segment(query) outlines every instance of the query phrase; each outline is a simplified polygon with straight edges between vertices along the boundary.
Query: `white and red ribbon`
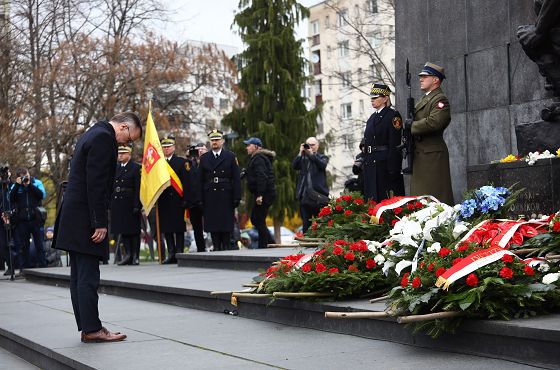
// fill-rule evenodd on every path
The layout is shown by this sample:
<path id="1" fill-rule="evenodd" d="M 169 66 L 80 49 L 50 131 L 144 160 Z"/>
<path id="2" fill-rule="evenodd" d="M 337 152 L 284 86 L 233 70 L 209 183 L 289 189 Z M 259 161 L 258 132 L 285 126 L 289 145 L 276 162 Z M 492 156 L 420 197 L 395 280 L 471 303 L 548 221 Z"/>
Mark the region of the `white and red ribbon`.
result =
<path id="1" fill-rule="evenodd" d="M 383 212 L 397 208 L 409 202 L 414 200 L 419 201 L 426 198 L 438 203 L 440 202 L 434 197 L 429 195 L 427 196 L 396 196 L 381 202 L 375 206 L 373 212 L 377 218 L 380 218 Z"/>

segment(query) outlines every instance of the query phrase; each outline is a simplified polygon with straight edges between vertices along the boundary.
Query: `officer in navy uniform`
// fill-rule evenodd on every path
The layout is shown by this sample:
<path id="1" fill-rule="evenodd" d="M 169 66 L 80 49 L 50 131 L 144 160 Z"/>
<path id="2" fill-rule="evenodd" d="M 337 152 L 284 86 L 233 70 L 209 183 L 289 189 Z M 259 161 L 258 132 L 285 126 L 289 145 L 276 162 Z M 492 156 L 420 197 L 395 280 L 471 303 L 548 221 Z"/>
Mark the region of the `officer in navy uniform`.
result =
<path id="1" fill-rule="evenodd" d="M 201 156 L 199 169 L 202 182 L 201 190 L 203 205 L 204 230 L 211 233 L 212 240 L 215 252 L 232 248 L 231 235 L 234 228 L 234 213 L 241 200 L 241 189 L 240 170 L 234 153 L 223 149 L 224 140 L 222 131 L 214 130 L 208 134 L 211 145 L 211 150 Z"/>
<path id="2" fill-rule="evenodd" d="M 138 265 L 139 261 L 141 219 L 141 208 L 139 196 L 140 190 L 140 184 L 141 168 L 140 164 L 131 161 L 131 156 L 132 148 L 126 145 L 118 146 L 118 162 L 116 166 L 115 178 L 113 194 L 110 208 L 111 214 L 111 231 L 113 235 L 121 235 L 116 238 L 124 247 L 125 253 L 118 265 Z"/>
<path id="3" fill-rule="evenodd" d="M 193 230 L 194 237 L 197 248 L 197 252 L 205 252 L 205 243 L 203 227 L 203 219 L 202 196 L 200 192 L 202 183 L 201 181 L 199 167 L 200 157 L 208 151 L 206 147 L 203 143 L 198 143 L 189 150 L 185 166 L 187 173 L 187 190 L 186 195 L 187 201 L 187 205 L 189 212 L 189 217 Z"/>
<path id="4" fill-rule="evenodd" d="M 364 193 L 364 198 L 373 200 L 377 202 L 398 195 L 404 195 L 404 183 L 401 171 L 402 161 L 401 151 L 397 147 L 401 144 L 402 120 L 398 111 L 391 107 L 390 96 L 391 92 L 388 86 L 383 84 L 374 84 L 370 93 L 372 105 L 375 111 L 367 121 L 363 141 L 364 145 L 363 150 L 365 157 L 363 165 Z"/>
<path id="5" fill-rule="evenodd" d="M 168 136 L 161 140 L 162 147 L 165 158 L 180 180 L 183 188 L 183 193 L 181 196 L 174 187 L 170 186 L 163 191 L 157 202 L 159 210 L 160 228 L 160 232 L 164 234 L 169 255 L 163 262 L 163 264 L 172 264 L 177 263 L 175 253 L 183 253 L 184 247 L 184 234 L 186 230 L 185 213 L 186 205 L 185 186 L 187 182 L 185 165 L 186 159 L 175 154 L 175 138 L 172 136 Z M 161 248 L 163 256 L 165 254 L 164 249 Z"/>

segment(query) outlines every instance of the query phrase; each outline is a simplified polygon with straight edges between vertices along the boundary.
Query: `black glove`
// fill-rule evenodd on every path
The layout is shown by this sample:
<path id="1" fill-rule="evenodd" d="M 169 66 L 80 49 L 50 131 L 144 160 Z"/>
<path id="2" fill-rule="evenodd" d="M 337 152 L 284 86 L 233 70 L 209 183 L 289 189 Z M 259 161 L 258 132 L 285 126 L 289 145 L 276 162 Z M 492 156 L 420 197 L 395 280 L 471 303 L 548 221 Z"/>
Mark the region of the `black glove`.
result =
<path id="1" fill-rule="evenodd" d="M 240 200 L 234 200 L 233 203 L 233 208 L 237 208 L 239 206 L 240 202 Z"/>
<path id="2" fill-rule="evenodd" d="M 404 129 L 407 130 L 411 130 L 412 125 L 414 120 L 409 118 L 405 120 L 404 125 Z"/>
<path id="3" fill-rule="evenodd" d="M 188 203 L 186 201 L 182 201 L 181 204 L 181 205 L 183 209 L 187 209 L 188 207 Z"/>
<path id="4" fill-rule="evenodd" d="M 140 213 L 140 209 L 138 208 L 133 208 L 132 211 L 133 215 L 136 215 Z"/>

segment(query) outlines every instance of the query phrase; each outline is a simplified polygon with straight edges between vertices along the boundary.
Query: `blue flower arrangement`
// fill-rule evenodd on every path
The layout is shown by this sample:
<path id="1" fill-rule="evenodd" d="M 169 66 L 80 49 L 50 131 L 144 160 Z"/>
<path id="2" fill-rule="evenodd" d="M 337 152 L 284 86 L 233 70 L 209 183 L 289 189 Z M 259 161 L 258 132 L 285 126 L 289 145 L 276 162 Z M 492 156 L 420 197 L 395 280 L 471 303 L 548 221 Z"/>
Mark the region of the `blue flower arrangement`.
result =
<path id="1" fill-rule="evenodd" d="M 480 218 L 484 219 L 491 218 L 489 215 L 499 213 L 503 208 L 507 208 L 506 211 L 515 200 L 511 201 L 510 197 L 514 194 L 511 190 L 503 187 L 484 186 L 472 192 L 471 192 L 465 196 L 466 199 L 460 204 L 459 209 L 460 218 L 464 220 L 472 220 L 474 218 Z M 519 191 L 514 193 L 516 199 Z M 508 207 L 504 207 L 506 204 Z"/>

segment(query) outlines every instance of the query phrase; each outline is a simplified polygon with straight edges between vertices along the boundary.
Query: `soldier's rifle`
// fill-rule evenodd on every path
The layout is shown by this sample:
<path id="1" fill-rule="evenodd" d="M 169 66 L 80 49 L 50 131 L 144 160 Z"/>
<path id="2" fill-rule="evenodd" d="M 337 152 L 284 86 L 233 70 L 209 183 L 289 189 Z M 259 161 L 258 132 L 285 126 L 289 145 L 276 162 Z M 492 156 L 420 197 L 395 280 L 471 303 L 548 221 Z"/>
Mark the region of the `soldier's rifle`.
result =
<path id="1" fill-rule="evenodd" d="M 413 171 L 412 171 L 414 148 L 414 142 L 413 137 L 411 133 L 411 129 L 409 125 L 404 125 L 403 129 L 402 140 L 401 145 L 397 148 L 403 151 L 403 156 L 407 161 L 407 167 L 402 170 L 402 173 L 411 175 Z M 411 77 L 409 69 L 409 61 L 407 57 L 406 66 L 406 84 L 408 88 L 407 109 L 407 121 L 411 121 L 414 120 L 415 111 L 414 110 L 415 102 L 412 96 L 411 91 Z"/>

